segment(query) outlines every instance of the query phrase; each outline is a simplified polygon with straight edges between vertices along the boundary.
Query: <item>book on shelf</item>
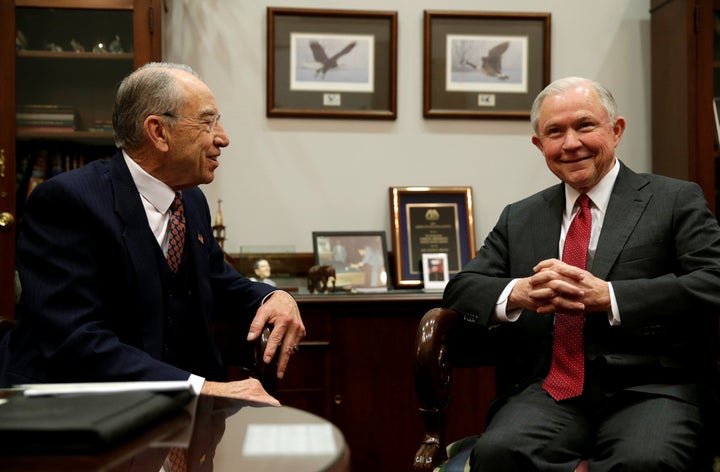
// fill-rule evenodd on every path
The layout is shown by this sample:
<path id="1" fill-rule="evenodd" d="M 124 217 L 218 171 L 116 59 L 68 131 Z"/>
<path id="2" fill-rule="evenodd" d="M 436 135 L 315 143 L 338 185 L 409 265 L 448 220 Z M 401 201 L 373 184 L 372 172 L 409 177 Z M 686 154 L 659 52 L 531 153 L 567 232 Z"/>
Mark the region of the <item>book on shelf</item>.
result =
<path id="1" fill-rule="evenodd" d="M 88 126 L 87 131 L 94 132 L 105 132 L 109 133 L 113 132 L 113 128 L 111 120 L 95 120 L 92 125 Z"/>
<path id="2" fill-rule="evenodd" d="M 66 105 L 38 104 L 31 104 L 29 105 L 18 105 L 16 112 L 16 125 L 19 130 L 36 131 L 42 131 L 36 127 L 45 128 L 63 128 L 63 130 L 74 130 L 76 125 L 76 116 L 74 107 Z"/>
<path id="3" fill-rule="evenodd" d="M 15 131 L 22 132 L 40 132 L 44 133 L 63 132 L 72 132 L 76 129 L 72 126 L 39 126 L 17 126 Z"/>
<path id="4" fill-rule="evenodd" d="M 35 152 L 29 152 L 25 154 L 19 159 L 17 167 L 16 184 L 16 188 L 18 199 L 26 199 L 35 187 L 47 179 L 63 172 L 81 167 L 85 164 L 85 156 L 82 154 L 72 154 L 56 150 L 43 148 Z"/>

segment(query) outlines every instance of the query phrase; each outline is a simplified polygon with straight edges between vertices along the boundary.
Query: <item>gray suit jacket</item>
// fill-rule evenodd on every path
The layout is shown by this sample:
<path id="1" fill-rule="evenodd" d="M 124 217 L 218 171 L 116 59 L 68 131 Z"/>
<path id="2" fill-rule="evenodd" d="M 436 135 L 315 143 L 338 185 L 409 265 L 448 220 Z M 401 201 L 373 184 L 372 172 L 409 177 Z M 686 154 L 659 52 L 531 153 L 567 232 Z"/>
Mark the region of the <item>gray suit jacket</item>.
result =
<path id="1" fill-rule="evenodd" d="M 720 311 L 720 228 L 715 217 L 708 209 L 702 192 L 696 184 L 654 175 L 636 174 L 621 163 L 621 168 L 610 198 L 592 267 L 587 269 L 597 277 L 612 282 L 622 320 L 622 326 L 610 327 L 606 313 L 586 313 L 585 346 L 589 383 L 605 392 L 628 388 L 675 396 L 694 402 L 701 401 L 696 386 L 713 383 L 717 368 L 717 316 Z M 535 379 L 547 375 L 551 356 L 553 316 L 524 311 L 518 321 L 488 330 L 488 322 L 500 293 L 512 279 L 530 276 L 539 260 L 557 258 L 562 214 L 565 205 L 564 188 L 562 183 L 506 207 L 474 259 L 449 282 L 444 294 L 444 306 L 458 311 L 468 325 L 470 336 L 479 337 L 496 358 L 499 393 L 508 393 Z"/>

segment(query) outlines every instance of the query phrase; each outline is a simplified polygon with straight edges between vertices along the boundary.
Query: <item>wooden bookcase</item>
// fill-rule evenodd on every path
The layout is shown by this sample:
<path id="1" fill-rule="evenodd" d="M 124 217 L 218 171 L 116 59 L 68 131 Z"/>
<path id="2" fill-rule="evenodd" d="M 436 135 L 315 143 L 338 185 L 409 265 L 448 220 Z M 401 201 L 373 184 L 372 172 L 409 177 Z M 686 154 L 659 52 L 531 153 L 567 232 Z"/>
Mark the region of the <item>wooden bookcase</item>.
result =
<path id="1" fill-rule="evenodd" d="M 711 209 L 715 212 L 719 209 L 718 194 L 720 171 L 718 150 L 713 109 L 713 99 L 720 96 L 720 0 L 651 0 L 651 8 L 652 142 L 653 172 L 696 182 L 701 186 Z"/>
<path id="2" fill-rule="evenodd" d="M 111 116 L 115 90 L 120 80 L 136 67 L 161 58 L 161 0 L 14 0 L 0 3 L 0 316 L 14 317 L 14 281 L 16 232 L 22 220 L 22 207 L 28 192 L 29 180 L 34 167 L 38 179 L 46 178 L 54 173 L 80 165 L 87 161 L 112 155 L 114 148 L 111 129 L 107 127 Z M 53 109 L 59 106 L 70 108 L 73 122 L 67 123 L 67 112 L 59 116 Z M 17 112 L 24 113 L 22 122 L 16 120 Z"/>

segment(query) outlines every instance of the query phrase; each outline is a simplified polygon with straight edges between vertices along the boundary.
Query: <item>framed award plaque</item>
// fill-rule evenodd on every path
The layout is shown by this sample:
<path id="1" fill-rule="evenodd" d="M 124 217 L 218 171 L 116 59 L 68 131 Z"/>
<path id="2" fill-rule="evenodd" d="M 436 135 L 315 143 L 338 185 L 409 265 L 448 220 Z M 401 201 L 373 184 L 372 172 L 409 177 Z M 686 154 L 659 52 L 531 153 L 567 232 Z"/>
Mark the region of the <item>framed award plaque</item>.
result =
<path id="1" fill-rule="evenodd" d="M 450 276 L 456 274 L 475 255 L 475 235 L 472 202 L 472 187 L 390 187 L 389 192 L 393 250 L 395 257 L 396 288 L 420 288 L 423 284 L 423 254 L 447 253 L 447 269 Z"/>

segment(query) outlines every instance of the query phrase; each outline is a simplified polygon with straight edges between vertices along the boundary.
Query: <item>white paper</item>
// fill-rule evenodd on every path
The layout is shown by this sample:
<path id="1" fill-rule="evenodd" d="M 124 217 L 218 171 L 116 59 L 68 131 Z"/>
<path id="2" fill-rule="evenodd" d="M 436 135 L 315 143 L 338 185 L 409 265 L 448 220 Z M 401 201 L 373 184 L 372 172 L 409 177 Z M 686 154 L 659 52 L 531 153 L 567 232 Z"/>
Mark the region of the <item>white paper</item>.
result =
<path id="1" fill-rule="evenodd" d="M 137 382 L 114 382 L 80 383 L 59 383 L 37 384 L 29 384 L 17 385 L 16 387 L 22 389 L 25 396 L 57 395 L 72 394 L 103 393 L 110 393 L 134 391 L 177 391 L 188 390 L 192 391 L 192 387 L 190 381 L 141 381 Z"/>
<path id="2" fill-rule="evenodd" d="M 247 427 L 243 449 L 243 455 L 247 456 L 290 455 L 298 456 L 335 455 L 337 450 L 330 424 L 251 424 Z"/>

